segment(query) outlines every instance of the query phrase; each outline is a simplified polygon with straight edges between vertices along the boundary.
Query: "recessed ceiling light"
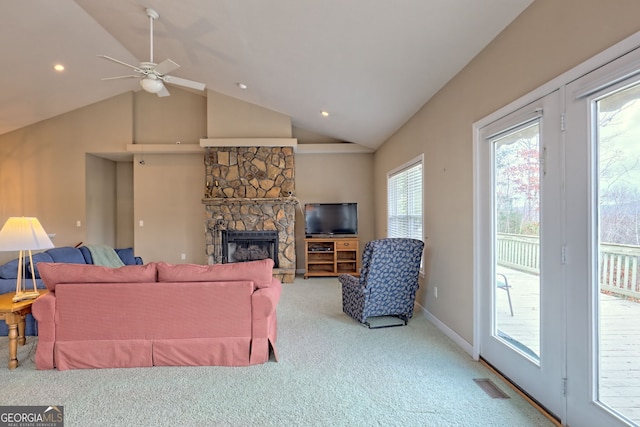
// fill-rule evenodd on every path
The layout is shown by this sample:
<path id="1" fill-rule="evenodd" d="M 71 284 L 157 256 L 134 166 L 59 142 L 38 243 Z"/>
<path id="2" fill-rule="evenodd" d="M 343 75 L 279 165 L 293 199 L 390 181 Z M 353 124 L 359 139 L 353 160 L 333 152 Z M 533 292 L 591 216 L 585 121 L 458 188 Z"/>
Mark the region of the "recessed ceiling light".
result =
<path id="1" fill-rule="evenodd" d="M 53 68 L 55 68 L 53 69 L 59 72 L 64 71 L 65 67 L 61 64 L 55 64 Z"/>
<path id="2" fill-rule="evenodd" d="M 235 84 L 241 89 L 244 90 L 248 88 L 249 87 L 245 84 L 240 82 Z"/>
<path id="3" fill-rule="evenodd" d="M 330 115 L 331 114 L 327 111 L 321 111 L 320 115 L 321 114 L 324 117 L 329 117 Z"/>

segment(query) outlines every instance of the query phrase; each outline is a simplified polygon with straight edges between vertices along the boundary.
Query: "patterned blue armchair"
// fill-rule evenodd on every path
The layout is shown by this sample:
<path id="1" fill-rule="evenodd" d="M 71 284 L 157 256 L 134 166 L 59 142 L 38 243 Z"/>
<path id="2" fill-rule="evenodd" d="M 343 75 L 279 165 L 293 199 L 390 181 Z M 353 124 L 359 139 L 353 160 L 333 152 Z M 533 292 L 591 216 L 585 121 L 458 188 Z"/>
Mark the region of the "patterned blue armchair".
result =
<path id="1" fill-rule="evenodd" d="M 362 257 L 362 266 L 359 278 L 349 275 L 343 274 L 339 276 L 342 288 L 343 311 L 359 322 L 371 328 L 368 318 L 379 316 L 393 316 L 402 319 L 405 326 L 413 314 L 416 291 L 419 286 L 418 281 L 420 265 L 424 244 L 421 240 L 402 238 L 387 238 L 368 242 L 365 246 Z"/>

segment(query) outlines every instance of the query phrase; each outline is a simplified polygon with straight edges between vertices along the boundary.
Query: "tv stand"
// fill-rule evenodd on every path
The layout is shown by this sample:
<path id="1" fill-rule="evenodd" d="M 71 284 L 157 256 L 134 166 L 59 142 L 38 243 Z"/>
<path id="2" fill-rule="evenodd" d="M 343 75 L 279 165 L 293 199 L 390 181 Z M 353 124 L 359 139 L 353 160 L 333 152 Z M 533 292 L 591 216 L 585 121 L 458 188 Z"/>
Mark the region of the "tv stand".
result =
<path id="1" fill-rule="evenodd" d="M 311 238 L 305 238 L 305 271 L 304 278 L 315 277 L 320 277 L 337 276 L 341 274 L 347 274 L 358 276 L 360 269 L 360 259 L 358 255 L 359 241 L 358 237 L 313 237 Z"/>

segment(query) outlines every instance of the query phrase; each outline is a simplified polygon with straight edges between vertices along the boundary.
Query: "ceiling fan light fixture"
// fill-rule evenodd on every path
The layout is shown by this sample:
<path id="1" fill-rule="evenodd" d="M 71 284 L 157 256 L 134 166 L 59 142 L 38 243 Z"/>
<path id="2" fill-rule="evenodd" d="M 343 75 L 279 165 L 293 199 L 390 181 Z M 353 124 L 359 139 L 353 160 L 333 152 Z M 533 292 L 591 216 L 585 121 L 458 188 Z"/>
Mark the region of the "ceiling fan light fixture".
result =
<path id="1" fill-rule="evenodd" d="M 161 80 L 154 78 L 147 77 L 140 80 L 141 85 L 144 90 L 150 93 L 156 93 L 160 92 L 163 88 L 163 84 Z"/>
<path id="2" fill-rule="evenodd" d="M 156 94 L 160 97 L 164 97 L 170 95 L 164 84 L 165 83 L 203 91 L 206 87 L 205 84 L 169 75 L 169 73 L 181 67 L 178 64 L 168 58 L 158 64 L 153 61 L 153 21 L 159 18 L 158 13 L 152 9 L 146 9 L 146 13 L 149 18 L 150 24 L 150 57 L 149 62 L 140 62 L 139 66 L 132 65 L 105 55 L 97 55 L 100 57 L 127 67 L 133 70 L 135 74 L 131 75 L 104 78 L 101 80 L 110 80 L 128 78 L 141 78 L 140 83 L 142 88 L 147 92 Z"/>

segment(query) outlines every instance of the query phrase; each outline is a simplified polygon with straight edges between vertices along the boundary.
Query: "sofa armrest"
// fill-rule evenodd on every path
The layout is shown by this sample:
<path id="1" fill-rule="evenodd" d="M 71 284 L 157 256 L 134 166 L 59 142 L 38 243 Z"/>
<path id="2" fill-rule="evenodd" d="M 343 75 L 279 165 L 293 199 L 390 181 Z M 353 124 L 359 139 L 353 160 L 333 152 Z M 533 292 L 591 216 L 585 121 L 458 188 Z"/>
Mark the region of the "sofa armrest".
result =
<path id="1" fill-rule="evenodd" d="M 272 315 L 275 311 L 281 295 L 282 289 L 281 282 L 274 277 L 271 284 L 269 287 L 260 288 L 256 289 L 252 295 L 252 313 L 253 319 L 265 319 Z"/>
<path id="2" fill-rule="evenodd" d="M 277 352 L 275 347 L 275 343 L 277 338 L 277 323 L 276 308 L 280 298 L 282 290 L 282 283 L 277 279 L 273 277 L 270 286 L 256 289 L 253 293 L 251 301 L 252 309 L 252 342 L 250 358 L 250 363 L 254 364 L 265 363 L 269 358 L 270 349 L 272 349 L 276 362 L 277 360 Z"/>
<path id="3" fill-rule="evenodd" d="M 37 298 L 32 305 L 32 314 L 38 322 L 38 343 L 36 351 L 36 365 L 37 369 L 54 369 L 54 345 L 56 336 L 55 329 L 55 322 L 56 300 L 54 292 L 50 292 Z"/>
<path id="4" fill-rule="evenodd" d="M 39 297 L 33 302 L 32 307 L 32 313 L 33 315 L 39 323 L 54 323 L 55 317 L 55 313 L 56 301 L 54 292 L 49 292 Z"/>

